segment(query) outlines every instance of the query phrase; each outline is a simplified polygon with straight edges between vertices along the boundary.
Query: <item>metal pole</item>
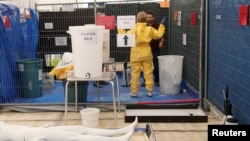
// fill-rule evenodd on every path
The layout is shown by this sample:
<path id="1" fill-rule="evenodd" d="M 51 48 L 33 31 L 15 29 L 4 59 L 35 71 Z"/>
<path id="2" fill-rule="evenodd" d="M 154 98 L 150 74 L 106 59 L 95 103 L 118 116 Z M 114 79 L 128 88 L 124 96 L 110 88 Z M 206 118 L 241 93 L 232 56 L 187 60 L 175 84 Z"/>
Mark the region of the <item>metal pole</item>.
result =
<path id="1" fill-rule="evenodd" d="M 76 0 L 77 9 L 78 7 L 79 9 L 78 4 L 78 0 Z"/>
<path id="2" fill-rule="evenodd" d="M 206 0 L 206 11 L 205 15 L 206 13 L 205 26 L 205 54 L 204 52 L 205 57 L 204 55 L 205 60 L 204 75 L 204 101 L 207 102 L 203 105 L 206 107 L 204 107 L 208 112 L 208 104 L 209 106 L 207 99 L 208 96 L 207 91 L 207 69 L 208 61 L 207 63 L 208 59 L 208 36 L 207 37 L 208 33 L 208 0 Z"/>
<path id="3" fill-rule="evenodd" d="M 206 0 L 201 0 L 200 15 L 201 15 L 200 18 L 200 47 L 199 51 L 200 49 L 199 55 L 200 53 L 199 61 L 200 59 L 199 64 L 199 92 L 201 96 L 199 97 L 202 99 L 200 105 L 204 108 L 202 109 L 206 108 L 205 109 L 207 108 L 206 101 L 206 94 L 204 94 L 203 85 L 206 81 L 206 78 L 204 81 L 203 76 L 207 74 L 203 73 L 203 60 L 206 60 L 206 56 L 207 55 L 203 56 L 203 51 L 208 52 L 205 50 L 203 50 L 203 44 L 204 46 L 203 40 L 204 40 L 203 36 L 204 38 L 203 31 L 203 27 L 204 23 L 203 25 L 204 14 L 203 9 L 204 11 L 204 1 Z M 205 72 L 206 70 L 206 65 L 205 63 L 204 70 Z"/>
<path id="4" fill-rule="evenodd" d="M 96 0 L 94 0 L 94 13 L 95 25 L 96 23 L 96 18 L 97 14 L 96 5 Z"/>
<path id="5" fill-rule="evenodd" d="M 172 0 L 169 0 L 169 6 L 170 4 L 169 9 L 169 16 L 168 20 L 169 18 L 168 22 L 169 20 L 168 29 L 167 28 L 168 31 L 168 42 L 169 56 L 171 53 L 171 13 L 170 15 L 171 11 L 171 4 Z"/>

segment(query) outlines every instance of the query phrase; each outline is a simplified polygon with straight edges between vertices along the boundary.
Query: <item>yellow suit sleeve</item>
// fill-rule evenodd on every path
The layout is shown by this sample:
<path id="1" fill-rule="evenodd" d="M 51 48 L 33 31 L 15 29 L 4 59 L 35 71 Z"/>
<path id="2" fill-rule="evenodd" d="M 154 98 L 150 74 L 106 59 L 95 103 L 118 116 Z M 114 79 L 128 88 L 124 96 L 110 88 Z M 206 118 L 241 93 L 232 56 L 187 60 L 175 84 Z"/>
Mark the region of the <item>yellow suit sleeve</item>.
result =
<path id="1" fill-rule="evenodd" d="M 67 74 L 68 72 L 73 70 L 73 64 L 68 64 L 68 65 L 61 67 L 54 67 L 49 73 L 49 75 L 54 76 L 58 77 L 56 78 L 58 79 L 62 79 L 67 78 Z"/>
<path id="2" fill-rule="evenodd" d="M 161 23 L 157 31 L 155 28 L 153 31 L 153 39 L 161 39 L 165 33 L 165 26 L 162 24 Z"/>
<path id="3" fill-rule="evenodd" d="M 127 32 L 123 29 L 117 29 L 119 35 L 120 34 L 125 34 Z"/>

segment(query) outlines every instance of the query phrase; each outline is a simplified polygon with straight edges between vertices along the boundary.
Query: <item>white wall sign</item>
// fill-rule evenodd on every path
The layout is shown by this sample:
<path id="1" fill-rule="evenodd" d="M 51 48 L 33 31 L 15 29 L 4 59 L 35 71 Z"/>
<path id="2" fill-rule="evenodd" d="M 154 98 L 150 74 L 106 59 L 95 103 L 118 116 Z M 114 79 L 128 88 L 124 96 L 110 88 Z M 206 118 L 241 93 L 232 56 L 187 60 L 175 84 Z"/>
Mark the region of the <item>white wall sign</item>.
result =
<path id="1" fill-rule="evenodd" d="M 216 19 L 221 19 L 221 15 L 216 15 Z"/>
<path id="2" fill-rule="evenodd" d="M 45 29 L 53 29 L 53 23 L 45 23 Z"/>
<path id="3" fill-rule="evenodd" d="M 183 41 L 183 45 L 187 45 L 187 40 L 186 42 L 187 38 L 186 34 L 183 33 L 182 35 Z"/>
<path id="4" fill-rule="evenodd" d="M 135 21 L 136 17 L 133 15 L 131 16 L 117 16 L 117 29 L 131 29 L 135 27 L 135 25 L 136 19 Z"/>
<path id="5" fill-rule="evenodd" d="M 177 25 L 180 26 L 181 26 L 181 11 L 178 11 L 178 12 Z"/>
<path id="6" fill-rule="evenodd" d="M 58 46 L 66 46 L 67 44 L 67 37 L 55 37 L 55 45 Z"/>
<path id="7" fill-rule="evenodd" d="M 117 47 L 131 47 L 135 46 L 135 34 L 117 34 Z"/>
<path id="8" fill-rule="evenodd" d="M 84 30 L 84 31 L 80 33 L 81 38 L 82 36 L 83 42 L 85 45 L 89 45 L 87 44 L 91 45 L 90 44 L 92 45 L 96 45 L 97 43 L 97 30 Z"/>
<path id="9" fill-rule="evenodd" d="M 65 5 L 62 5 L 62 11 L 74 11 L 74 9 L 73 4 L 69 4 Z"/>

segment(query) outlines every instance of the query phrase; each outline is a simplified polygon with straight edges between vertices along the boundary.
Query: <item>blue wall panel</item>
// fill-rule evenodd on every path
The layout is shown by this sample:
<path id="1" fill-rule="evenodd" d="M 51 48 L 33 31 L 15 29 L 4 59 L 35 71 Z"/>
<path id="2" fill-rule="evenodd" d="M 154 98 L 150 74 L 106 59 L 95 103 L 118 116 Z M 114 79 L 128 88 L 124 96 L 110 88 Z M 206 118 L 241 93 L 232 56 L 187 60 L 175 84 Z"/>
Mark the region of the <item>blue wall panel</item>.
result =
<path id="1" fill-rule="evenodd" d="M 239 25 L 238 17 L 239 13 L 239 6 L 242 4 L 250 4 L 250 0 L 209 0 L 208 3 L 208 46 L 208 99 L 216 106 L 223 112 L 224 110 L 223 90 L 228 86 L 229 90 L 229 99 L 232 104 L 232 112 L 234 117 L 238 119 L 241 124 L 250 124 L 250 114 L 249 110 L 250 104 L 250 61 L 250 25 L 244 26 Z M 220 14 L 221 19 L 216 18 Z"/>

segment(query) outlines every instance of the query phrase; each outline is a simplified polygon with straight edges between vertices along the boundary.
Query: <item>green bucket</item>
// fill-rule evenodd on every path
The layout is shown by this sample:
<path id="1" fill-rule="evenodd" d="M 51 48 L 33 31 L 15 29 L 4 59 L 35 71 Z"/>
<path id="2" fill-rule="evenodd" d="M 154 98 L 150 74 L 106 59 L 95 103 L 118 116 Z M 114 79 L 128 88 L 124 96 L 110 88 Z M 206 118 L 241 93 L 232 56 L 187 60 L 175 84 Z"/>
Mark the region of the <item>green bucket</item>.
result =
<path id="1" fill-rule="evenodd" d="M 42 86 L 43 88 L 42 82 L 43 64 L 43 60 L 41 59 L 31 58 L 33 59 L 23 59 L 17 60 L 18 68 L 18 79 L 20 91 L 20 96 L 26 98 L 32 98 L 41 97 L 42 95 Z"/>
<path id="2" fill-rule="evenodd" d="M 88 87 L 89 83 L 90 82 L 83 81 L 79 81 L 81 82 L 77 82 L 77 101 L 78 103 L 82 103 L 87 102 Z M 74 103 L 75 101 L 75 82 L 69 82 L 68 87 L 68 102 L 70 103 Z M 63 79 L 62 82 L 64 90 L 64 95 L 65 93 L 65 86 L 67 81 L 65 80 L 67 79 Z"/>

